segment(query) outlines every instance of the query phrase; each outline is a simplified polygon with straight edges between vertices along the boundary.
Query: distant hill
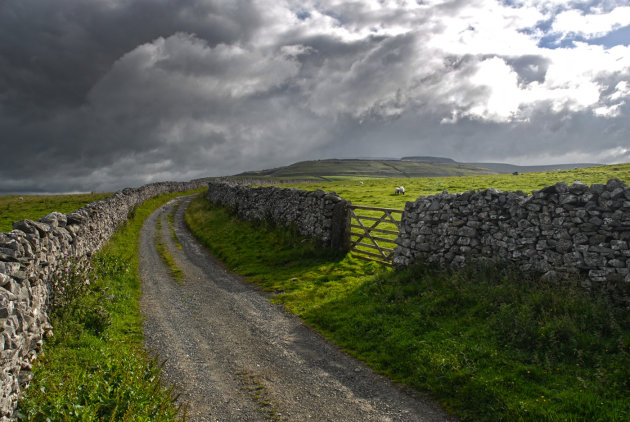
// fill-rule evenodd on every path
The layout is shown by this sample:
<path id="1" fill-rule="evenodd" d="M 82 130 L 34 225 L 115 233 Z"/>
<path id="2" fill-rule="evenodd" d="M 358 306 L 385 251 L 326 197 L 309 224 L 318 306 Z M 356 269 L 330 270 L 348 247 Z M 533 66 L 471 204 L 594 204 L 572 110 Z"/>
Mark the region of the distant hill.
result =
<path id="1" fill-rule="evenodd" d="M 252 179 L 319 180 L 339 180 L 347 178 L 381 178 L 459 176 L 481 174 L 495 174 L 492 170 L 473 165 L 452 162 L 446 163 L 408 161 L 398 160 L 340 159 L 327 159 L 321 160 L 303 161 L 279 168 L 257 171 L 251 171 L 239 174 L 231 177 Z"/>
<path id="2" fill-rule="evenodd" d="M 528 166 L 522 166 L 503 163 L 469 163 L 469 164 L 489 169 L 496 173 L 501 174 L 517 172 L 521 173 L 538 172 L 562 170 L 568 170 L 572 169 L 592 167 L 601 165 L 602 164 L 589 163 L 561 164 Z"/>
<path id="3" fill-rule="evenodd" d="M 449 164 L 458 163 L 454 160 L 449 158 L 440 157 L 424 156 L 412 156 L 410 157 L 403 157 L 402 156 L 401 161 L 411 161 L 429 163 L 451 163 Z"/>
<path id="4" fill-rule="evenodd" d="M 257 171 L 250 171 L 231 176 L 230 178 L 258 180 L 298 180 L 302 181 L 315 180 L 340 180 L 356 178 L 386 178 L 460 176 L 471 175 L 537 172 L 590 167 L 600 165 L 589 163 L 567 164 L 536 166 L 521 166 L 503 163 L 460 163 L 450 158 L 425 156 L 412 156 L 399 159 L 328 159 L 303 161 L 282 167 Z"/>

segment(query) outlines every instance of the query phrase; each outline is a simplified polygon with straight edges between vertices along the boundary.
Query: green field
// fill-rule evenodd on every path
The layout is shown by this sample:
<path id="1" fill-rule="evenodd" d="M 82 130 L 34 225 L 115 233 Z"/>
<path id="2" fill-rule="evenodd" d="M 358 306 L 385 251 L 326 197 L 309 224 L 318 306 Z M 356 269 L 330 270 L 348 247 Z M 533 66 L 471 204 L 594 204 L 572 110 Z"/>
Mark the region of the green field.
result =
<path id="1" fill-rule="evenodd" d="M 349 200 L 356 205 L 362 205 L 402 209 L 407 201 L 412 201 L 421 196 L 426 196 L 447 191 L 451 193 L 456 193 L 471 190 L 493 188 L 504 191 L 516 191 L 520 190 L 528 193 L 559 182 L 565 182 L 570 184 L 577 180 L 587 184 L 598 183 L 604 183 L 611 178 L 617 178 L 630 185 L 630 163 L 593 167 L 581 169 L 534 173 L 523 173 L 516 176 L 510 174 L 496 175 L 477 175 L 457 177 L 397 178 L 379 179 L 373 179 L 363 178 L 330 182 L 281 185 L 281 187 L 294 187 L 306 190 L 322 189 L 328 192 L 333 191 L 343 198 Z M 394 195 L 395 186 L 405 186 L 406 194 L 398 196 Z"/>
<path id="2" fill-rule="evenodd" d="M 48 195 L 10 195 L 0 196 L 0 232 L 7 232 L 12 230 L 12 222 L 19 221 L 25 219 L 37 220 L 54 211 L 65 213 L 69 213 L 82 207 L 93 201 L 97 201 L 111 195 L 110 193 L 99 193 L 97 194 Z"/>

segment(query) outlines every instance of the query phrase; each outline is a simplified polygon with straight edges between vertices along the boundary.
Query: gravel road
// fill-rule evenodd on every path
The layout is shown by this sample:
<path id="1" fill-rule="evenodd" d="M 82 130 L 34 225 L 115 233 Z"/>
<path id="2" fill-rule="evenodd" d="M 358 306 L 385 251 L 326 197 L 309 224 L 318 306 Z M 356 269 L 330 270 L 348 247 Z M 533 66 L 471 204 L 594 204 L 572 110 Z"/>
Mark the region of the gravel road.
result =
<path id="1" fill-rule="evenodd" d="M 228 272 L 196 242 L 185 226 L 182 213 L 192 198 L 187 197 L 173 200 L 152 214 L 145 223 L 140 237 L 140 269 L 143 286 L 141 306 L 146 318 L 145 327 L 146 347 L 165 361 L 163 381 L 175 386 L 175 391 L 181 392 L 180 401 L 188 405 L 187 418 L 191 421 L 450 421 L 455 420 L 428 399 L 397 386 L 341 351 L 279 306 L 271 304 L 260 290 L 246 283 L 238 276 Z M 176 282 L 157 253 L 156 241 L 159 237 L 165 244 L 185 276 L 183 282 Z M 182 247 L 178 248 L 171 237 L 166 216 L 176 208 L 174 229 Z"/>

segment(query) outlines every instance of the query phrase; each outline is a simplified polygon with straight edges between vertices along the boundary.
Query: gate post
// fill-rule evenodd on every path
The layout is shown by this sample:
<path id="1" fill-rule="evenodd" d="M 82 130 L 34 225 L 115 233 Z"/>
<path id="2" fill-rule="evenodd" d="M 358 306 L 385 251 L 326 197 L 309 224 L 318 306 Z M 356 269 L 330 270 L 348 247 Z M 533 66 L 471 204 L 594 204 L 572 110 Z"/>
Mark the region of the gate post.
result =
<path id="1" fill-rule="evenodd" d="M 336 250 L 345 251 L 349 251 L 351 246 L 350 225 L 350 216 L 348 210 L 349 201 L 342 200 L 335 204 L 332 211 L 331 234 L 331 248 Z"/>

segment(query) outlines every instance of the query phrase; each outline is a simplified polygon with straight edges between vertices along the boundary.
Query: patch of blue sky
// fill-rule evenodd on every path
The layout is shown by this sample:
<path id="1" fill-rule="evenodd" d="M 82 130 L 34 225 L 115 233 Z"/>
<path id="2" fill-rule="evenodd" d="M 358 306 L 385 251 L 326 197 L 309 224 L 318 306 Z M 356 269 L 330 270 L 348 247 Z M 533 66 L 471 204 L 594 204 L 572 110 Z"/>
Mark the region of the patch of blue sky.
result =
<path id="1" fill-rule="evenodd" d="M 630 25 L 628 25 L 623 27 L 616 29 L 601 37 L 586 40 L 587 43 L 597 45 L 602 45 L 606 48 L 611 48 L 618 45 L 629 46 L 630 44 Z"/>
<path id="2" fill-rule="evenodd" d="M 542 36 L 537 45 L 542 48 L 552 49 L 565 48 L 576 48 L 576 42 L 581 42 L 593 45 L 600 45 L 607 49 L 620 45 L 625 46 L 630 46 L 630 25 L 624 27 L 614 30 L 603 36 L 590 39 L 578 34 L 568 34 L 552 33 Z"/>
<path id="3" fill-rule="evenodd" d="M 539 40 L 538 45 L 539 47 L 548 49 L 569 48 L 576 48 L 575 42 L 583 42 L 587 41 L 582 37 L 574 34 L 568 34 L 552 33 L 544 36 Z"/>

